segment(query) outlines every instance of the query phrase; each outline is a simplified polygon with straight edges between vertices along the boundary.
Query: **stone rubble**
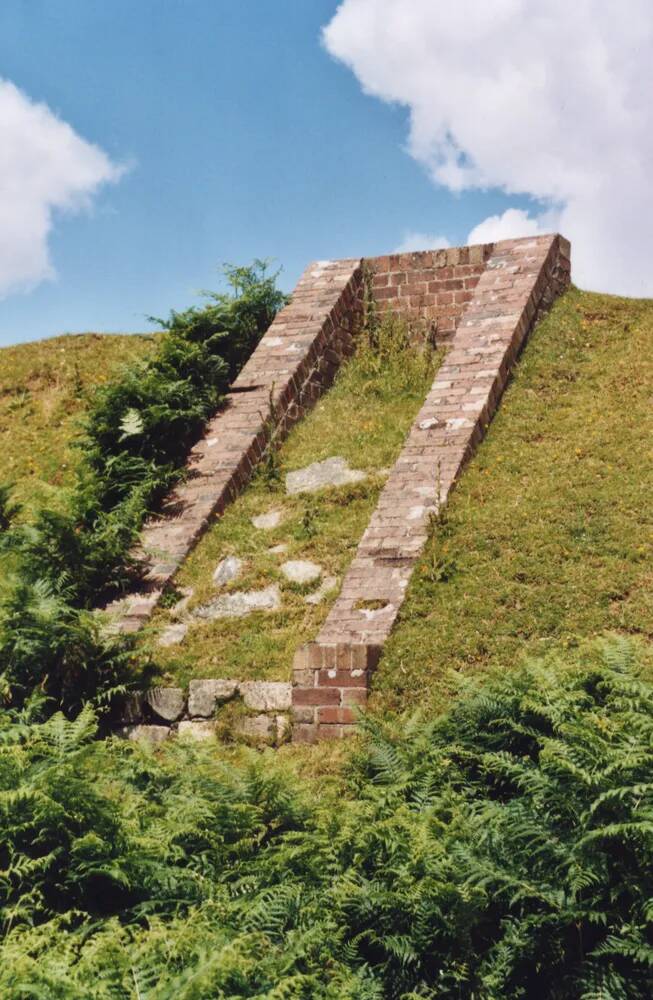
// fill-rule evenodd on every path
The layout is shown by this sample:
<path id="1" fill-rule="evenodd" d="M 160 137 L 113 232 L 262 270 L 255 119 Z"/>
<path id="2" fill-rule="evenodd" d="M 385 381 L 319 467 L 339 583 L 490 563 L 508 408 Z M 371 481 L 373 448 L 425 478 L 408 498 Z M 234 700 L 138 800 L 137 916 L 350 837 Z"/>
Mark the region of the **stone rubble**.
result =
<path id="1" fill-rule="evenodd" d="M 278 510 L 273 510 L 266 513 L 253 517 L 251 520 L 252 525 L 259 530 L 270 530 L 276 527 L 281 523 L 282 517 L 282 512 Z"/>
<path id="2" fill-rule="evenodd" d="M 327 487 L 340 486 L 362 481 L 366 478 L 366 472 L 350 468 L 348 460 L 341 456 L 333 456 L 322 461 L 313 463 L 302 469 L 291 472 L 286 475 L 286 493 L 292 495 L 303 493 L 314 493 Z"/>
<path id="3" fill-rule="evenodd" d="M 167 626 L 161 633 L 158 639 L 158 645 L 164 648 L 179 644 L 183 641 L 188 631 L 188 624 L 184 623 L 178 623 Z"/>
<path id="4" fill-rule="evenodd" d="M 278 610 L 281 606 L 281 597 L 279 589 L 276 585 L 271 585 L 258 591 L 238 592 L 223 595 L 194 610 L 193 617 L 198 620 L 211 621 L 223 618 L 234 618 L 246 616 L 256 611 L 269 611 Z"/>
<path id="5" fill-rule="evenodd" d="M 218 587 L 224 586 L 228 583 L 236 579 L 241 575 L 243 563 L 241 559 L 235 556 L 227 556 L 220 561 L 213 574 L 212 578 L 214 584 Z"/>
<path id="6" fill-rule="evenodd" d="M 338 583 L 337 577 L 331 576 L 326 576 L 322 581 L 318 589 L 312 593 L 304 597 L 304 602 L 311 605 L 316 605 L 322 602 L 330 592 L 334 590 Z"/>
<path id="7" fill-rule="evenodd" d="M 281 555 L 287 552 L 289 547 L 287 543 L 281 543 L 268 549 L 268 553 L 272 555 Z"/>
<path id="8" fill-rule="evenodd" d="M 300 585 L 310 584 L 316 582 L 322 576 L 322 568 L 317 564 L 309 560 L 292 560 L 283 563 L 280 567 L 281 571 L 288 581 Z"/>

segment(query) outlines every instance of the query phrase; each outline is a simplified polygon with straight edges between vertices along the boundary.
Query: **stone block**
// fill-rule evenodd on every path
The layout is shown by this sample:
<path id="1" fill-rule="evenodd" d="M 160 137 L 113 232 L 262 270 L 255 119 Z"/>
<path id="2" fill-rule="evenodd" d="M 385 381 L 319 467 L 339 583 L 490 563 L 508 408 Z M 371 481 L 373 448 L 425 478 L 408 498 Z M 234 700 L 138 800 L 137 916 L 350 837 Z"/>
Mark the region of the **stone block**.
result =
<path id="1" fill-rule="evenodd" d="M 240 719 L 236 725 L 235 730 L 236 734 L 250 743 L 271 745 L 276 742 L 277 728 L 275 717 L 264 714 L 260 714 L 255 716 L 250 716 Z"/>
<path id="2" fill-rule="evenodd" d="M 291 683 L 281 682 L 245 681 L 239 683 L 239 691 L 247 707 L 256 711 L 281 711 L 289 709 L 291 705 Z"/>
<path id="3" fill-rule="evenodd" d="M 208 718 L 213 715 L 218 705 L 223 704 L 235 696 L 238 688 L 238 682 L 234 680 L 208 679 L 197 679 L 189 682 L 188 713 L 191 717 L 199 717 Z"/>
<path id="4" fill-rule="evenodd" d="M 161 718 L 171 722 L 178 720 L 184 712 L 185 702 L 184 692 L 180 688 L 170 687 L 157 687 L 148 691 L 145 700 L 155 714 Z"/>
<path id="5" fill-rule="evenodd" d="M 200 742 L 204 742 L 214 740 L 216 736 L 216 723 L 212 720 L 183 720 L 179 723 L 177 736 Z"/>
<path id="6" fill-rule="evenodd" d="M 122 727 L 118 732 L 119 735 L 131 741 L 140 741 L 152 744 L 160 744 L 169 738 L 171 734 L 171 729 L 166 726 L 139 724 Z"/>

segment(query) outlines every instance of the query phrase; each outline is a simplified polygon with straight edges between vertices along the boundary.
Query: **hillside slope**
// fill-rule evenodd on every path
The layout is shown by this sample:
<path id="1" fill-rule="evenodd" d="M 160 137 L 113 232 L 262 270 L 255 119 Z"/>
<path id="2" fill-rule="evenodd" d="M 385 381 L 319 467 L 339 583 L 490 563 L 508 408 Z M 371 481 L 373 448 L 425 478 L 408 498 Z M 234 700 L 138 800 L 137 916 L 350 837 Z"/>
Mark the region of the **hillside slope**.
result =
<path id="1" fill-rule="evenodd" d="M 90 334 L 67 335 L 0 349 L 0 449 L 3 459 L 2 480 L 15 481 L 17 498 L 28 505 L 53 502 L 57 488 L 68 482 L 75 457 L 71 445 L 77 432 L 79 419 L 85 407 L 85 400 L 95 387 L 106 381 L 117 366 L 149 353 L 155 344 L 155 335 L 106 335 Z"/>
<path id="2" fill-rule="evenodd" d="M 523 657 L 570 649 L 583 657 L 587 640 L 609 630 L 649 641 L 653 633 L 653 509 L 649 500 L 653 489 L 653 303 L 570 290 L 533 333 L 486 438 L 462 478 L 414 576 L 399 622 L 388 644 L 375 682 L 377 710 L 402 709 L 426 703 L 436 707 L 451 689 L 449 670 L 470 672 L 513 664 Z"/>

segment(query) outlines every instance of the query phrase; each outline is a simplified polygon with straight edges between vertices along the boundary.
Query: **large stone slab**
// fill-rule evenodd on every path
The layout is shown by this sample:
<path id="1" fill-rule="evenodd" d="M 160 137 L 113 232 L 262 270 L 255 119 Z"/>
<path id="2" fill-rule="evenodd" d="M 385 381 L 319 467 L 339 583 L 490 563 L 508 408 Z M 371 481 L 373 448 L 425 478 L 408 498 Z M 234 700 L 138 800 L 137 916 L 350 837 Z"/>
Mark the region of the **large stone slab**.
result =
<path id="1" fill-rule="evenodd" d="M 239 690 L 247 707 L 253 710 L 265 712 L 270 711 L 281 711 L 289 709 L 291 704 L 291 684 L 282 682 L 246 681 L 239 684 Z"/>
<path id="2" fill-rule="evenodd" d="M 310 584 L 316 582 L 322 574 L 322 568 L 316 563 L 309 560 L 291 560 L 283 563 L 280 567 L 282 574 L 291 582 L 300 585 Z"/>
<path id="3" fill-rule="evenodd" d="M 185 702 L 184 692 L 180 688 L 170 687 L 157 687 L 149 690 L 146 695 L 146 701 L 156 715 L 170 722 L 173 722 L 180 718 L 184 712 Z"/>
<path id="4" fill-rule="evenodd" d="M 312 493 L 329 487 L 346 485 L 352 483 L 358 482 L 366 478 L 366 473 L 361 470 L 352 469 L 346 459 L 340 456 L 334 456 L 320 462 L 316 462 L 302 469 L 286 474 L 286 492 L 292 495 L 302 493 Z"/>
<path id="5" fill-rule="evenodd" d="M 192 717 L 201 717 L 208 718 L 213 715 L 217 707 L 233 698 L 238 688 L 238 682 L 234 680 L 212 679 L 198 679 L 189 681 L 188 714 Z"/>
<path id="6" fill-rule="evenodd" d="M 279 589 L 275 584 L 257 591 L 239 592 L 223 595 L 196 609 L 193 614 L 196 619 L 210 621 L 225 618 L 234 618 L 246 616 L 256 611 L 269 611 L 276 610 L 281 607 L 281 598 Z"/>

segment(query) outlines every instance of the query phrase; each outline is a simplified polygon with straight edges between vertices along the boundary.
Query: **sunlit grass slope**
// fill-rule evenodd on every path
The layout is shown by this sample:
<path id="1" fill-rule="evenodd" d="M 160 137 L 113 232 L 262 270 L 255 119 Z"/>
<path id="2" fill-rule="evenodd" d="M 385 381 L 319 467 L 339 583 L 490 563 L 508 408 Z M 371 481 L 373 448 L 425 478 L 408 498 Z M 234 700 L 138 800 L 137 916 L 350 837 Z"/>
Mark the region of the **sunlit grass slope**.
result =
<path id="1" fill-rule="evenodd" d="M 533 334 L 486 439 L 451 498 L 444 525 L 437 529 L 414 576 L 400 620 L 388 645 L 375 684 L 378 710 L 438 703 L 452 688 L 446 672 L 509 667 L 524 657 L 569 647 L 581 656 L 588 639 L 610 630 L 647 640 L 653 633 L 653 304 L 571 290 L 554 308 Z"/>
<path id="2" fill-rule="evenodd" d="M 72 444 L 78 431 L 79 419 L 94 388 L 106 381 L 117 366 L 149 353 L 153 348 L 156 337 L 151 335 L 104 335 L 92 334 L 63 336 L 0 349 L 0 452 L 2 459 L 1 480 L 16 482 L 16 498 L 29 507 L 55 501 L 57 489 L 69 481 L 76 457 Z"/>

